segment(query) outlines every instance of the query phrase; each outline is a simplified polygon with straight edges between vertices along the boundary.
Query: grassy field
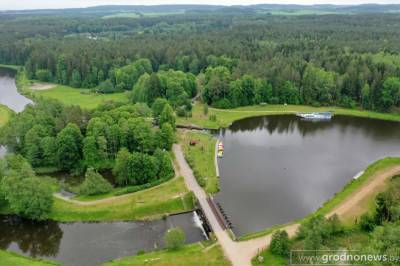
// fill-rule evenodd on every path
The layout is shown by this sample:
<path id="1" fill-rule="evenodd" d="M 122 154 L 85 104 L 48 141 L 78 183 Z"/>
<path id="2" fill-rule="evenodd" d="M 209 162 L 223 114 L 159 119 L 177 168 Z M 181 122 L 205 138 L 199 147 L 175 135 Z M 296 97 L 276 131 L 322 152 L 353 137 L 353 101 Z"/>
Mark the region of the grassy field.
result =
<path id="1" fill-rule="evenodd" d="M 2 250 L 0 250 L 0 265 L 5 266 L 43 266 L 56 265 L 60 265 L 57 263 L 43 260 L 35 259 L 27 257 L 17 254 L 16 253 Z"/>
<path id="2" fill-rule="evenodd" d="M 104 16 L 102 17 L 103 19 L 120 18 L 139 18 L 140 16 L 140 14 L 133 12 L 120 12 L 122 13 L 117 13 L 109 15 Z"/>
<path id="3" fill-rule="evenodd" d="M 313 112 L 332 111 L 337 115 L 345 115 L 361 117 L 381 119 L 395 121 L 400 121 L 400 114 L 395 114 L 381 113 L 363 110 L 339 108 L 340 107 L 315 107 L 299 105 L 277 105 L 255 106 L 242 107 L 233 109 L 218 109 L 210 108 L 207 116 L 203 114 L 203 106 L 198 103 L 193 107 L 192 118 L 178 118 L 177 124 L 182 125 L 197 125 L 205 128 L 216 129 L 223 127 L 227 127 L 232 123 L 237 120 L 249 117 L 269 115 L 280 114 L 294 114 L 298 112 Z M 217 119 L 216 121 L 209 120 L 210 115 L 216 115 Z"/>
<path id="4" fill-rule="evenodd" d="M 163 216 L 193 210 L 194 206 L 192 194 L 188 190 L 185 185 L 182 177 L 179 177 L 155 187 L 113 199 L 109 199 L 88 205 L 83 205 L 56 198 L 50 218 L 59 221 L 67 222 L 78 221 L 104 221 L 127 220 L 148 220 L 161 218 Z"/>
<path id="5" fill-rule="evenodd" d="M 170 266 L 184 266 L 188 265 L 209 266 L 227 266 L 231 264 L 224 256 L 222 250 L 219 245 L 215 245 L 204 247 L 202 243 L 195 243 L 197 244 L 186 245 L 182 249 L 175 251 L 170 251 L 164 250 L 131 257 L 127 257 L 115 260 L 105 264 L 107 266 L 133 266 L 137 265 Z"/>
<path id="6" fill-rule="evenodd" d="M 9 119 L 11 114 L 12 114 L 12 111 L 5 106 L 1 105 L 0 106 L 0 127 L 6 124 Z"/>
<path id="7" fill-rule="evenodd" d="M 106 101 L 126 101 L 126 93 L 103 94 L 99 94 L 89 93 L 89 90 L 85 89 L 78 89 L 70 87 L 64 86 L 57 86 L 51 89 L 39 91 L 33 91 L 34 95 L 42 96 L 59 100 L 67 105 L 78 105 L 84 108 L 91 109 L 95 108 L 102 103 Z"/>
<path id="8" fill-rule="evenodd" d="M 319 215 L 326 215 L 350 196 L 363 185 L 370 180 L 371 176 L 384 169 L 393 166 L 400 165 L 400 158 L 386 158 L 373 163 L 367 167 L 363 174 L 359 178 L 355 180 L 351 180 L 343 189 L 343 190 L 335 194 L 333 198 L 324 203 L 324 205 L 319 209 L 305 218 L 299 221 L 293 221 L 289 224 L 297 223 L 301 223 L 314 216 Z M 241 241 L 243 241 L 256 238 L 267 235 L 271 233 L 275 230 L 283 227 L 286 225 L 278 225 L 271 228 L 267 228 L 261 231 L 248 234 L 243 236 L 238 239 Z M 367 202 L 359 209 L 357 215 L 356 213 L 351 217 L 345 217 L 344 223 L 347 224 L 352 223 L 357 216 L 359 216 L 360 212 L 363 213 L 369 211 L 372 203 L 374 199 L 375 195 L 373 195 L 368 202 Z"/>
<path id="9" fill-rule="evenodd" d="M 307 9 L 295 9 L 291 10 L 285 9 L 275 9 L 271 10 L 262 10 L 257 13 L 264 14 L 268 13 L 272 15 L 293 16 L 310 15 L 317 15 L 336 14 L 333 12 L 326 11 Z"/>
<path id="10" fill-rule="evenodd" d="M 219 179 L 216 175 L 215 164 L 215 151 L 216 139 L 211 135 L 207 133 L 193 131 L 189 131 L 184 133 L 179 134 L 180 143 L 182 144 L 184 154 L 186 159 L 193 170 L 195 176 L 201 186 L 205 188 L 206 192 L 213 194 L 219 192 Z M 190 146 L 189 144 L 192 139 L 198 141 L 198 144 L 194 146 Z"/>

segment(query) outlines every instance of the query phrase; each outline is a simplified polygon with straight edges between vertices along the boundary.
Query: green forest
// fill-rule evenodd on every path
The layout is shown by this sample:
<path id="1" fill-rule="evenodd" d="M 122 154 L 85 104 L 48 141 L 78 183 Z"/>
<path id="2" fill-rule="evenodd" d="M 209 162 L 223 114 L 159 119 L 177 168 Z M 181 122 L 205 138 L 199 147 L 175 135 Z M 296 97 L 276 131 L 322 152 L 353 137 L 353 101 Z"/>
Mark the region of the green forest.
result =
<path id="1" fill-rule="evenodd" d="M 218 9 L 211 12 L 187 12 L 182 15 L 129 18 L 113 17 L 105 19 L 91 14 L 72 14 L 67 13 L 23 16 L 12 14 L 0 17 L 0 63 L 18 65 L 23 65 L 29 78 L 53 82 L 78 88 L 89 88 L 101 93 L 132 91 L 130 98 L 133 102 L 146 102 L 150 104 L 158 97 L 167 97 L 175 109 L 183 108 L 190 112 L 190 99 L 199 93 L 204 102 L 214 107 L 227 108 L 264 103 L 277 104 L 303 104 L 317 106 L 335 105 L 350 108 L 361 108 L 386 112 L 397 111 L 400 105 L 400 75 L 399 14 L 372 14 L 368 13 L 290 16 L 277 16 L 251 10 L 236 9 L 228 10 Z"/>
<path id="2" fill-rule="evenodd" d="M 181 144 L 186 158 L 200 186 L 210 195 L 219 191 L 219 177 L 214 171 L 216 140 L 209 134 L 188 133 L 189 129 L 216 128 L 241 118 L 260 115 L 259 105 L 265 107 L 265 112 L 289 113 L 330 108 L 341 111 L 342 116 L 353 111 L 364 117 L 373 112 L 375 118 L 385 117 L 398 122 L 400 110 L 400 6 L 376 8 L 366 5 L 356 9 L 352 7 L 317 6 L 304 10 L 294 6 L 265 5 L 228 7 L 201 6 L 141 7 L 134 9 L 120 7 L 9 12 L 0 12 L 0 66 L 14 66 L 18 92 L 33 100 L 21 112 L 15 113 L 2 106 L 0 136 L 0 147 L 5 146 L 8 153 L 0 159 L 0 214 L 10 214 L 37 221 L 56 220 L 61 222 L 148 219 L 166 219 L 170 215 L 195 210 L 195 194 L 188 188 L 176 158 L 174 143 Z M 290 249 L 335 249 L 344 247 L 399 255 L 400 179 L 398 175 L 388 181 L 386 189 L 375 197 L 373 207 L 349 226 L 341 222 L 337 216 L 327 217 L 313 215 L 304 220 L 297 235 L 291 239 L 286 231 L 277 231 L 272 237 L 271 246 L 252 260 L 254 265 L 287 265 Z M 63 104 L 63 92 L 78 92 L 70 102 L 85 94 L 85 103 Z M 47 85 L 47 93 L 58 90 L 57 97 L 50 97 L 29 87 Z M 178 231 L 179 249 L 186 238 Z M 60 196 L 60 191 L 74 194 L 71 198 Z M 85 106 L 94 97 L 100 95 L 102 99 Z M 222 260 L 222 251 L 218 250 L 215 257 Z M 109 101 L 105 96 L 118 96 Z"/>

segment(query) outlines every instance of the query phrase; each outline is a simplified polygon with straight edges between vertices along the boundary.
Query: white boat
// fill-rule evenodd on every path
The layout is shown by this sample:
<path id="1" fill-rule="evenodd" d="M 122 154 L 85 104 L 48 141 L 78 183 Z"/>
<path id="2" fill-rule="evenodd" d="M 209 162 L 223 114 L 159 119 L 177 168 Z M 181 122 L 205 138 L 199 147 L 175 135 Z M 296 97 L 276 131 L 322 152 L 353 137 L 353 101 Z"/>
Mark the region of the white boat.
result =
<path id="1" fill-rule="evenodd" d="M 333 113 L 329 112 L 315 112 L 311 113 L 299 113 L 296 115 L 306 120 L 329 120 L 333 117 Z"/>

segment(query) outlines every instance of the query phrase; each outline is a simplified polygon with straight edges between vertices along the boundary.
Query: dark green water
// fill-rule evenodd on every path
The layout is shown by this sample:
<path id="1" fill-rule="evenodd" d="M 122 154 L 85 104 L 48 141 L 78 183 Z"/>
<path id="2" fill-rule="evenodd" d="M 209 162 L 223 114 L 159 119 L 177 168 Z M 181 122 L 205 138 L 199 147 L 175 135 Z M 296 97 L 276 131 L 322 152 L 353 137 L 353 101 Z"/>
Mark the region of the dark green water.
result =
<path id="1" fill-rule="evenodd" d="M 257 231 L 278 224 L 286 223 L 306 216 L 319 208 L 327 200 L 342 189 L 352 178 L 374 161 L 387 156 L 400 156 L 400 123 L 369 119 L 341 116 L 336 116 L 330 121 L 314 122 L 301 120 L 293 115 L 259 117 L 246 119 L 235 122 L 230 128 L 220 130 L 218 134 L 225 145 L 225 158 L 219 160 L 221 189 L 216 198 L 221 204 L 234 226 L 233 230 L 238 236 Z"/>
<path id="2" fill-rule="evenodd" d="M 170 216 L 164 220 L 145 222 L 80 223 L 59 223 L 50 221 L 41 223 L 28 221 L 14 216 L 0 216 L 0 248 L 10 250 L 22 254 L 34 257 L 47 258 L 55 260 L 62 263 L 62 265 L 85 266 L 99 265 L 110 260 L 126 256 L 133 256 L 140 250 L 149 251 L 159 249 L 164 247 L 164 236 L 168 229 L 175 227 L 179 227 L 184 230 L 186 237 L 186 243 L 191 243 L 206 240 L 205 235 L 197 216 L 194 212 Z"/>

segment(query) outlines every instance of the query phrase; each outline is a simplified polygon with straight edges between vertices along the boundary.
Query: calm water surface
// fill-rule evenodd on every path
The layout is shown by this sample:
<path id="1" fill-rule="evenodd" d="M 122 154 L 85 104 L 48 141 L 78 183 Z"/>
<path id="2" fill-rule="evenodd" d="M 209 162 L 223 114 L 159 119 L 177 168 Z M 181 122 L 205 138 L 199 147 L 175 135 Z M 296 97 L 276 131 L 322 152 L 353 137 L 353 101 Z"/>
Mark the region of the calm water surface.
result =
<path id="1" fill-rule="evenodd" d="M 289 222 L 303 217 L 319 208 L 327 200 L 342 189 L 351 179 L 370 164 L 380 158 L 391 156 L 400 156 L 400 123 L 353 117 L 335 116 L 331 121 L 320 122 L 302 121 L 298 117 L 290 115 L 274 116 L 250 118 L 235 122 L 230 128 L 219 130 L 220 139 L 225 143 L 225 158 L 219 160 L 221 189 L 215 199 L 220 202 L 234 226 L 233 230 L 238 236 L 257 231 L 270 226 Z"/>
<path id="2" fill-rule="evenodd" d="M 15 71 L 0 67 L 0 104 L 7 106 L 12 110 L 16 112 L 22 112 L 26 105 L 33 102 L 19 93 L 17 89 L 14 76 L 15 76 Z"/>
<path id="3" fill-rule="evenodd" d="M 12 110 L 16 112 L 22 112 L 26 105 L 33 102 L 19 93 L 16 86 L 15 77 L 16 71 L 5 68 L 0 68 L 0 104 L 6 106 Z M 4 156 L 6 152 L 6 148 L 0 145 L 0 158 Z"/>
<path id="4" fill-rule="evenodd" d="M 150 251 L 164 247 L 164 236 L 168 229 L 175 227 L 180 227 L 185 231 L 186 239 L 186 243 L 190 243 L 205 240 L 205 236 L 198 220 L 198 216 L 194 213 L 189 213 L 171 216 L 163 220 L 148 222 L 124 222 L 102 223 L 74 223 L 66 224 L 53 222 L 35 223 L 29 221 L 25 221 L 15 216 L 0 216 L 0 248 L 14 251 L 26 255 L 35 257 L 48 258 L 61 262 L 64 265 L 83 266 L 100 265 L 105 262 L 119 257 L 135 255 L 140 250 Z"/>

